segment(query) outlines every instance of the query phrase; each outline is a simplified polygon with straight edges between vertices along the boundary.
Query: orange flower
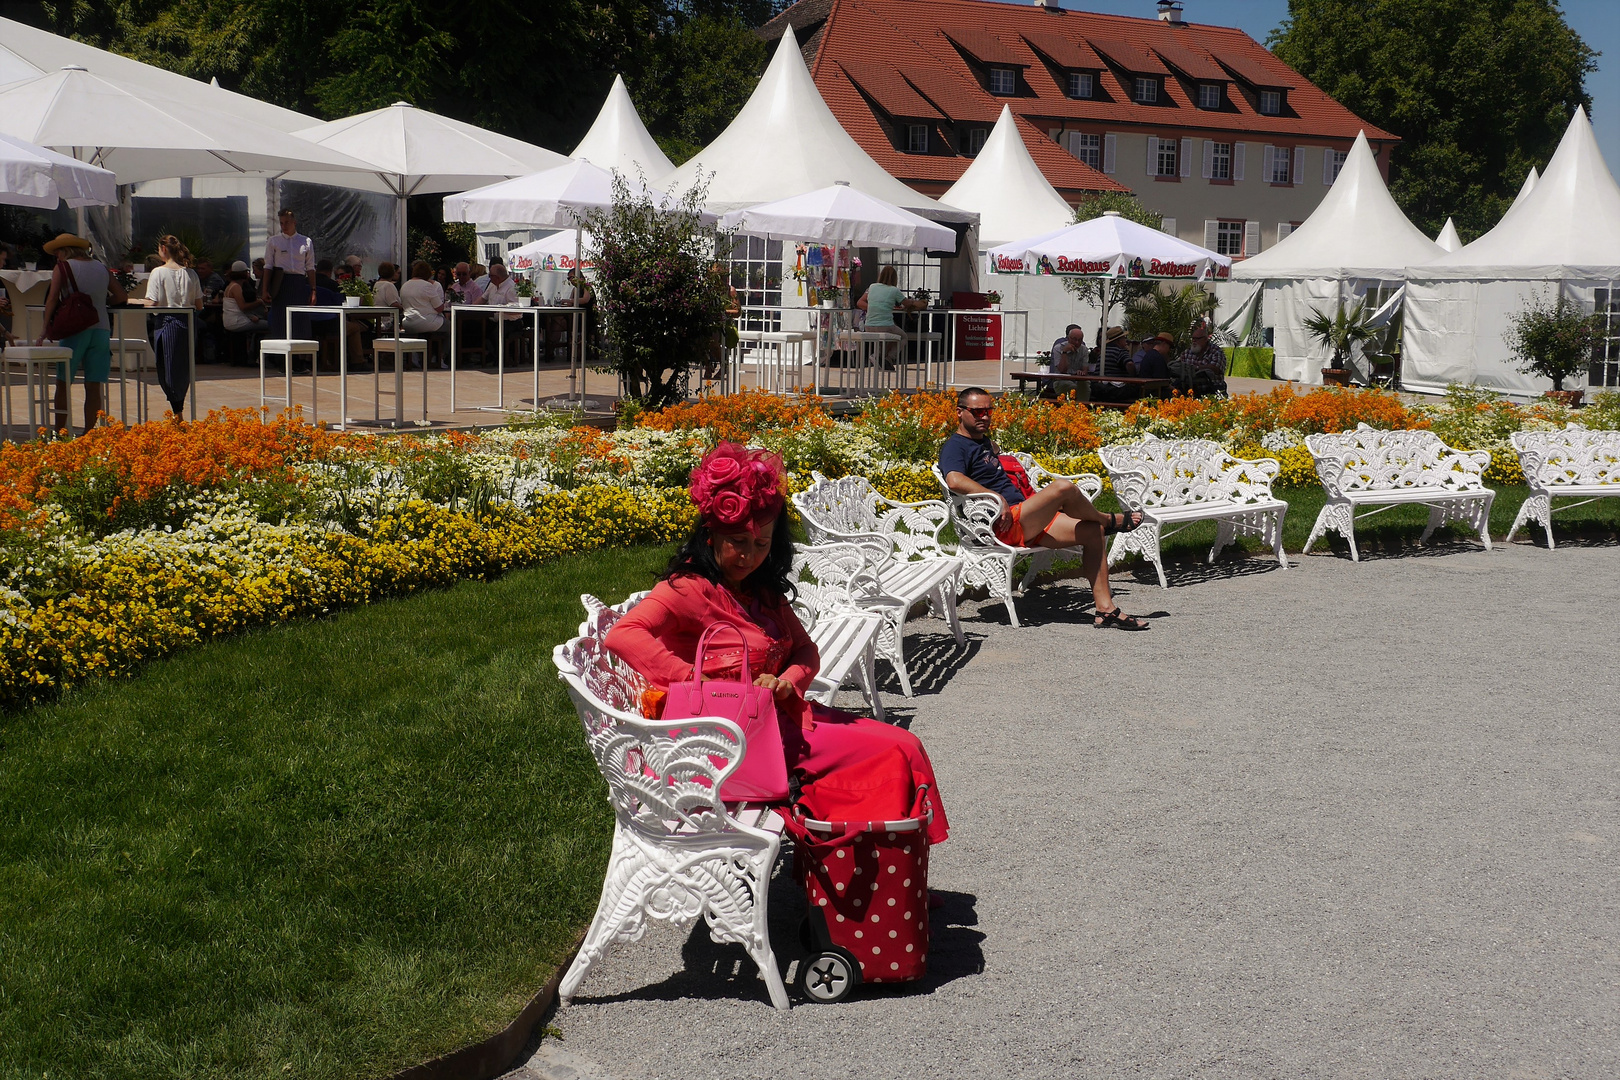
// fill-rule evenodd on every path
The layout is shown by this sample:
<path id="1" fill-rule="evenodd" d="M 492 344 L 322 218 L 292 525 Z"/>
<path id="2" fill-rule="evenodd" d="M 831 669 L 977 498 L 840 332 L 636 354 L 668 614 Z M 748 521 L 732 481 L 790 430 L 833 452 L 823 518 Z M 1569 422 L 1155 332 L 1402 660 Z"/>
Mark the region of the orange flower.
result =
<path id="1" fill-rule="evenodd" d="M 800 429 L 831 426 L 833 421 L 821 408 L 822 398 L 813 394 L 786 396 L 759 390 L 745 390 L 740 393 L 673 406 L 639 417 L 636 426 L 664 431 L 707 430 L 719 440 L 748 444 L 760 431 Z"/>

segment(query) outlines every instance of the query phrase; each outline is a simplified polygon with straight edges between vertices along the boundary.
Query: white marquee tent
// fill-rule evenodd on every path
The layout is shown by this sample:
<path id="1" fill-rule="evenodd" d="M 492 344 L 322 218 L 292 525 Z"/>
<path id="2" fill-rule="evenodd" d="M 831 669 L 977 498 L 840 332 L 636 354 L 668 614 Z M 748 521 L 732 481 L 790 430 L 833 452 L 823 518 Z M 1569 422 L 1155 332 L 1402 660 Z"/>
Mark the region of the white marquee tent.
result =
<path id="1" fill-rule="evenodd" d="M 1364 134 L 1359 134 L 1330 191 L 1306 221 L 1276 245 L 1232 267 L 1233 284 L 1224 290 L 1239 308 L 1252 300 L 1252 288 L 1243 289 L 1242 282 L 1260 283 L 1263 289 L 1262 312 L 1264 323 L 1274 329 L 1275 370 L 1278 377 L 1318 383 L 1325 356 L 1304 332 L 1303 323 L 1315 310 L 1336 311 L 1340 303 L 1353 304 L 1373 289 L 1398 287 L 1407 267 L 1441 256 L 1443 250 L 1412 224 L 1391 198 Z"/>
<path id="2" fill-rule="evenodd" d="M 622 77 L 617 74 L 606 99 L 590 129 L 569 156 L 576 159 L 584 159 L 603 168 L 619 171 L 632 180 L 642 177 L 650 181 L 673 172 L 674 166 L 647 130 L 632 102 Z"/>
<path id="3" fill-rule="evenodd" d="M 854 141 L 827 106 L 810 76 L 791 28 L 784 33 L 774 55 L 753 93 L 728 128 L 695 156 L 657 182 L 660 187 L 673 193 L 682 193 L 701 181 L 708 182 L 706 205 L 718 214 L 802 194 L 844 181 L 857 190 L 936 221 L 971 221 L 974 216 L 926 197 L 889 174 Z"/>
<path id="4" fill-rule="evenodd" d="M 980 151 L 959 180 L 941 198 L 946 204 L 980 214 L 979 238 L 983 248 L 1053 232 L 1073 223 L 1073 209 L 1048 181 L 1031 156 L 1006 105 Z M 998 274 L 988 260 L 980 279 L 981 288 L 1001 292 L 1004 309 L 1029 311 L 1029 339 L 1041 343 L 1057 340 L 1071 323 L 1090 326 L 1098 321 L 1095 307 L 1083 304 L 1058 278 L 1029 276 L 1022 273 Z"/>
<path id="5" fill-rule="evenodd" d="M 1620 281 L 1620 188 L 1604 161 L 1584 109 L 1577 109 L 1548 167 L 1491 231 L 1460 250 L 1408 269 L 1403 387 L 1438 392 L 1451 383 L 1471 382 L 1525 397 L 1549 388 L 1548 380 L 1520 373 L 1503 338 L 1509 317 L 1538 295 L 1551 299 L 1561 292 L 1591 309 L 1595 304 L 1607 311 Z"/>
<path id="6" fill-rule="evenodd" d="M 1448 217 L 1440 233 L 1435 240 L 1436 245 L 1443 251 L 1447 253 L 1457 251 L 1463 246 L 1452 218 Z"/>

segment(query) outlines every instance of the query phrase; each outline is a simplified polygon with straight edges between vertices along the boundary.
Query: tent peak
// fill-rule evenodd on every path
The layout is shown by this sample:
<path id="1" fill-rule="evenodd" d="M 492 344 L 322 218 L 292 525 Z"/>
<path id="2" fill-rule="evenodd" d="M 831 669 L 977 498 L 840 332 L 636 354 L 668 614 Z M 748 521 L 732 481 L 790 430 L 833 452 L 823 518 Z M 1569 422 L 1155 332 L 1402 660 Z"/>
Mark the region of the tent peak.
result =
<path id="1" fill-rule="evenodd" d="M 65 71 L 87 71 L 88 69 L 81 65 L 73 64 L 63 65 L 60 70 Z"/>

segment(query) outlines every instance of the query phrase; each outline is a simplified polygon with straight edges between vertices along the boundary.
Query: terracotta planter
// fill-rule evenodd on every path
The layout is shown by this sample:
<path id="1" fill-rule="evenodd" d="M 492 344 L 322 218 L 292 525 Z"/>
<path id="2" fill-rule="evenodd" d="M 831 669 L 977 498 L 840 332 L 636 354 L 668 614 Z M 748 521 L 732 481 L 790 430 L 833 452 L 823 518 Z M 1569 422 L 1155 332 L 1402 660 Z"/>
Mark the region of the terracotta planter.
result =
<path id="1" fill-rule="evenodd" d="M 1324 385 L 1333 385 L 1346 387 L 1350 386 L 1350 373 L 1348 369 L 1321 369 Z"/>
<path id="2" fill-rule="evenodd" d="M 1584 396 L 1584 390 L 1580 389 L 1573 390 L 1550 390 L 1545 392 L 1543 396 L 1547 399 L 1557 402 L 1571 408 L 1580 406 Z"/>

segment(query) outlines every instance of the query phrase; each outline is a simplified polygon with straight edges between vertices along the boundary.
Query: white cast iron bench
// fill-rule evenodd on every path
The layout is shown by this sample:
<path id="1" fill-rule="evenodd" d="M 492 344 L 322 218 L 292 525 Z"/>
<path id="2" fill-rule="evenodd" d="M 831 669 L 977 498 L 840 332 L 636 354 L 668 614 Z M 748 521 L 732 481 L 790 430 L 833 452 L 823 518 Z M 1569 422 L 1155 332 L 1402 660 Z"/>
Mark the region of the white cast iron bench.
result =
<path id="1" fill-rule="evenodd" d="M 1281 535 L 1288 504 L 1273 497 L 1271 483 L 1281 469 L 1276 459 L 1239 459 L 1228 453 L 1220 444 L 1207 440 L 1162 440 L 1149 436 L 1135 443 L 1103 447 L 1099 453 L 1108 468 L 1117 499 L 1128 509 L 1142 513 L 1142 522 L 1135 531 L 1117 533 L 1110 554 L 1110 566 L 1137 551 L 1154 564 L 1161 587 L 1168 587 L 1161 554 L 1163 540 L 1196 522 L 1213 520 L 1218 533 L 1207 558 L 1210 563 L 1241 533 L 1255 534 L 1273 549 L 1282 569 L 1288 566 Z"/>
<path id="2" fill-rule="evenodd" d="M 1551 500 L 1560 497 L 1581 498 L 1580 502 L 1568 503 L 1555 509 L 1568 509 L 1607 497 L 1620 497 L 1620 432 L 1573 429 L 1553 432 L 1515 432 L 1510 438 L 1531 493 L 1521 505 L 1506 539 L 1511 541 L 1520 528 L 1533 521 L 1542 525 L 1549 549 L 1555 547 L 1550 518 L 1555 510 Z"/>
<path id="3" fill-rule="evenodd" d="M 606 650 L 602 641 L 614 622 L 645 593 L 610 608 L 592 596 L 582 597 L 588 613 L 578 636 L 556 647 L 552 656 L 573 700 L 615 814 L 614 840 L 598 908 L 581 946 L 560 985 L 559 998 L 565 1005 L 612 945 L 637 941 L 645 934 L 649 918 L 687 929 L 702 915 L 715 941 L 742 944 L 759 968 L 775 1008 L 786 1011 L 790 1004 L 768 935 L 767 902 L 771 872 L 780 851 L 782 824 L 775 812 L 765 807 L 723 804 L 716 793 L 746 753 L 744 735 L 734 722 L 718 718 L 653 721 L 640 717 L 639 698 L 645 681 Z"/>
<path id="4" fill-rule="evenodd" d="M 792 574 L 797 593 L 792 606 L 820 654 L 820 671 L 806 696 L 808 700 L 831 706 L 836 693 L 854 675 L 876 719 L 886 719 L 876 686 L 875 663 L 877 645 L 884 621 L 880 614 L 860 608 L 851 592 L 870 576 L 868 550 L 853 544 L 827 544 L 813 546 L 795 545 Z"/>
<path id="5" fill-rule="evenodd" d="M 1433 432 L 1422 430 L 1377 430 L 1362 424 L 1355 431 L 1307 436 L 1306 441 L 1327 496 L 1303 551 L 1308 554 L 1315 542 L 1331 530 L 1346 538 L 1353 562 L 1360 559 L 1354 536 L 1355 522 L 1401 505 L 1419 504 L 1429 507 L 1429 519 L 1420 541 L 1426 543 L 1435 530 L 1450 521 L 1464 521 L 1477 531 L 1486 550 L 1490 550 L 1489 515 L 1495 492 L 1484 486 L 1482 476 L 1491 459 L 1488 451 L 1461 451 L 1447 445 Z M 1367 504 L 1383 508 L 1357 516 L 1356 509 Z"/>
<path id="6" fill-rule="evenodd" d="M 906 697 L 914 696 L 904 652 L 905 627 L 911 608 L 926 598 L 933 613 L 943 618 L 959 644 L 965 639 L 957 615 L 958 584 L 964 561 L 943 549 L 938 535 L 949 515 L 941 502 L 897 503 L 880 496 L 865 477 L 852 476 L 832 481 L 814 472 L 812 486 L 792 496 L 813 546 L 830 543 L 857 544 L 868 551 L 870 574 L 850 580 L 851 598 L 857 606 L 879 613 L 885 621 L 877 643 L 877 654 L 892 664 Z"/>
<path id="7" fill-rule="evenodd" d="M 1008 545 L 995 536 L 994 525 L 1001 512 L 1001 498 L 991 493 L 960 495 L 950 490 L 936 463 L 931 469 L 945 496 L 952 524 L 958 538 L 957 552 L 963 559 L 962 583 L 964 587 L 984 587 L 992 598 L 1000 599 L 1006 607 L 1011 625 L 1020 626 L 1014 602 L 1014 594 L 1022 594 L 1036 575 L 1048 568 L 1057 556 L 1080 557 L 1080 547 L 1061 549 Z M 1024 453 L 1013 453 L 1024 467 L 1033 487 L 1038 491 L 1054 479 L 1066 479 L 1074 483 L 1088 499 L 1095 500 L 1102 490 L 1102 480 L 1094 474 L 1065 475 L 1049 472 Z M 1014 582 L 1017 563 L 1027 560 L 1027 570 L 1020 581 Z"/>

